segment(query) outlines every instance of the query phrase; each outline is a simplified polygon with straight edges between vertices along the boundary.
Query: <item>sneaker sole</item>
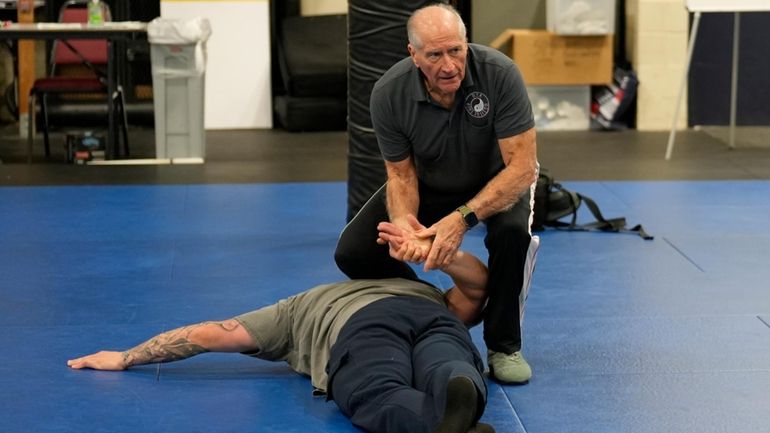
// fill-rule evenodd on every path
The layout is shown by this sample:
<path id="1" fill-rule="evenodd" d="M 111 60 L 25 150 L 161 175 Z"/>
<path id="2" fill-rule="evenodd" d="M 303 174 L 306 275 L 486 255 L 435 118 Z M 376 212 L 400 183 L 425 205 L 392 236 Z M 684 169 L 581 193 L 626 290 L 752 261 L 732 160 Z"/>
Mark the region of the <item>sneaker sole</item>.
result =
<path id="1" fill-rule="evenodd" d="M 489 369 L 489 377 L 495 381 L 501 384 L 517 386 L 525 385 L 529 383 L 529 379 L 522 381 L 506 381 L 499 378 L 494 374 L 494 369 L 490 364 Z"/>

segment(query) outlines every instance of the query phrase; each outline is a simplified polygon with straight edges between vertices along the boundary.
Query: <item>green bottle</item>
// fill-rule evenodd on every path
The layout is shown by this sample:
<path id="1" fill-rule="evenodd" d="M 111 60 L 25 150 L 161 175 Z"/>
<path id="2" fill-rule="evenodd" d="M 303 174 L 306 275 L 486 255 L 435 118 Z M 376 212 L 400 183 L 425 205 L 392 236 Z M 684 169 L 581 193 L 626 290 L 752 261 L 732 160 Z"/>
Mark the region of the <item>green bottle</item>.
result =
<path id="1" fill-rule="evenodd" d="M 100 0 L 91 0 L 88 4 L 88 25 L 99 25 L 103 24 L 104 20 L 102 5 Z"/>

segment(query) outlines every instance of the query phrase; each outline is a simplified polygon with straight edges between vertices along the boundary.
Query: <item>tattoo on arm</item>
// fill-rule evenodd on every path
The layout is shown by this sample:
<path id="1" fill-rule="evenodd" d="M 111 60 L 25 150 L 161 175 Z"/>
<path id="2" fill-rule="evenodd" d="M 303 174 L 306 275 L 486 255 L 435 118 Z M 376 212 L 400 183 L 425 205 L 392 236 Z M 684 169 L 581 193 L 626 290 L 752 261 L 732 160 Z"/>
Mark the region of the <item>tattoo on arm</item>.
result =
<path id="1" fill-rule="evenodd" d="M 127 367 L 151 363 L 166 362 L 171 362 L 188 358 L 203 353 L 210 351 L 200 344 L 193 343 L 190 339 L 190 335 L 199 328 L 212 325 L 218 326 L 227 331 L 231 331 L 228 326 L 222 323 L 214 322 L 206 322 L 175 329 L 158 335 L 133 348 L 123 352 L 123 358 Z"/>

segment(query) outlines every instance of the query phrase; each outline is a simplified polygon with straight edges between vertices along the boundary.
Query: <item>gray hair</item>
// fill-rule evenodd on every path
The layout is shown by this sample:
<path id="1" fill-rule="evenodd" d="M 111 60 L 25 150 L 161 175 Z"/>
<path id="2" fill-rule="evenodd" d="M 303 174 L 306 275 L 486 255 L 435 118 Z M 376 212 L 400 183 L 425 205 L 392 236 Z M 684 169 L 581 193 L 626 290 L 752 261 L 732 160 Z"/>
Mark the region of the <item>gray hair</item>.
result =
<path id="1" fill-rule="evenodd" d="M 422 42 L 417 34 L 415 20 L 424 10 L 431 8 L 439 8 L 450 12 L 457 22 L 458 28 L 458 35 L 465 41 L 467 34 L 466 27 L 461 16 L 457 10 L 449 4 L 441 3 L 435 3 L 415 10 L 407 21 L 407 31 L 409 43 L 416 48 L 422 48 Z"/>

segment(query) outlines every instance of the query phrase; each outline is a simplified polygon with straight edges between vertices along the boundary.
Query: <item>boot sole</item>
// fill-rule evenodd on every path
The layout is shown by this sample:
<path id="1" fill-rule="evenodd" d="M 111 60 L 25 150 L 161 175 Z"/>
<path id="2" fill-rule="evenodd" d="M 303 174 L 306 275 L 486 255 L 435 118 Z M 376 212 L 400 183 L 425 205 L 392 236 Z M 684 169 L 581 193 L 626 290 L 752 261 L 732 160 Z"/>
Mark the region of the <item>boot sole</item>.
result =
<path id="1" fill-rule="evenodd" d="M 478 399 L 478 394 L 475 385 L 472 380 L 464 376 L 459 376 L 450 380 L 447 386 L 447 397 L 443 419 L 433 433 L 467 433 L 475 421 Z"/>

